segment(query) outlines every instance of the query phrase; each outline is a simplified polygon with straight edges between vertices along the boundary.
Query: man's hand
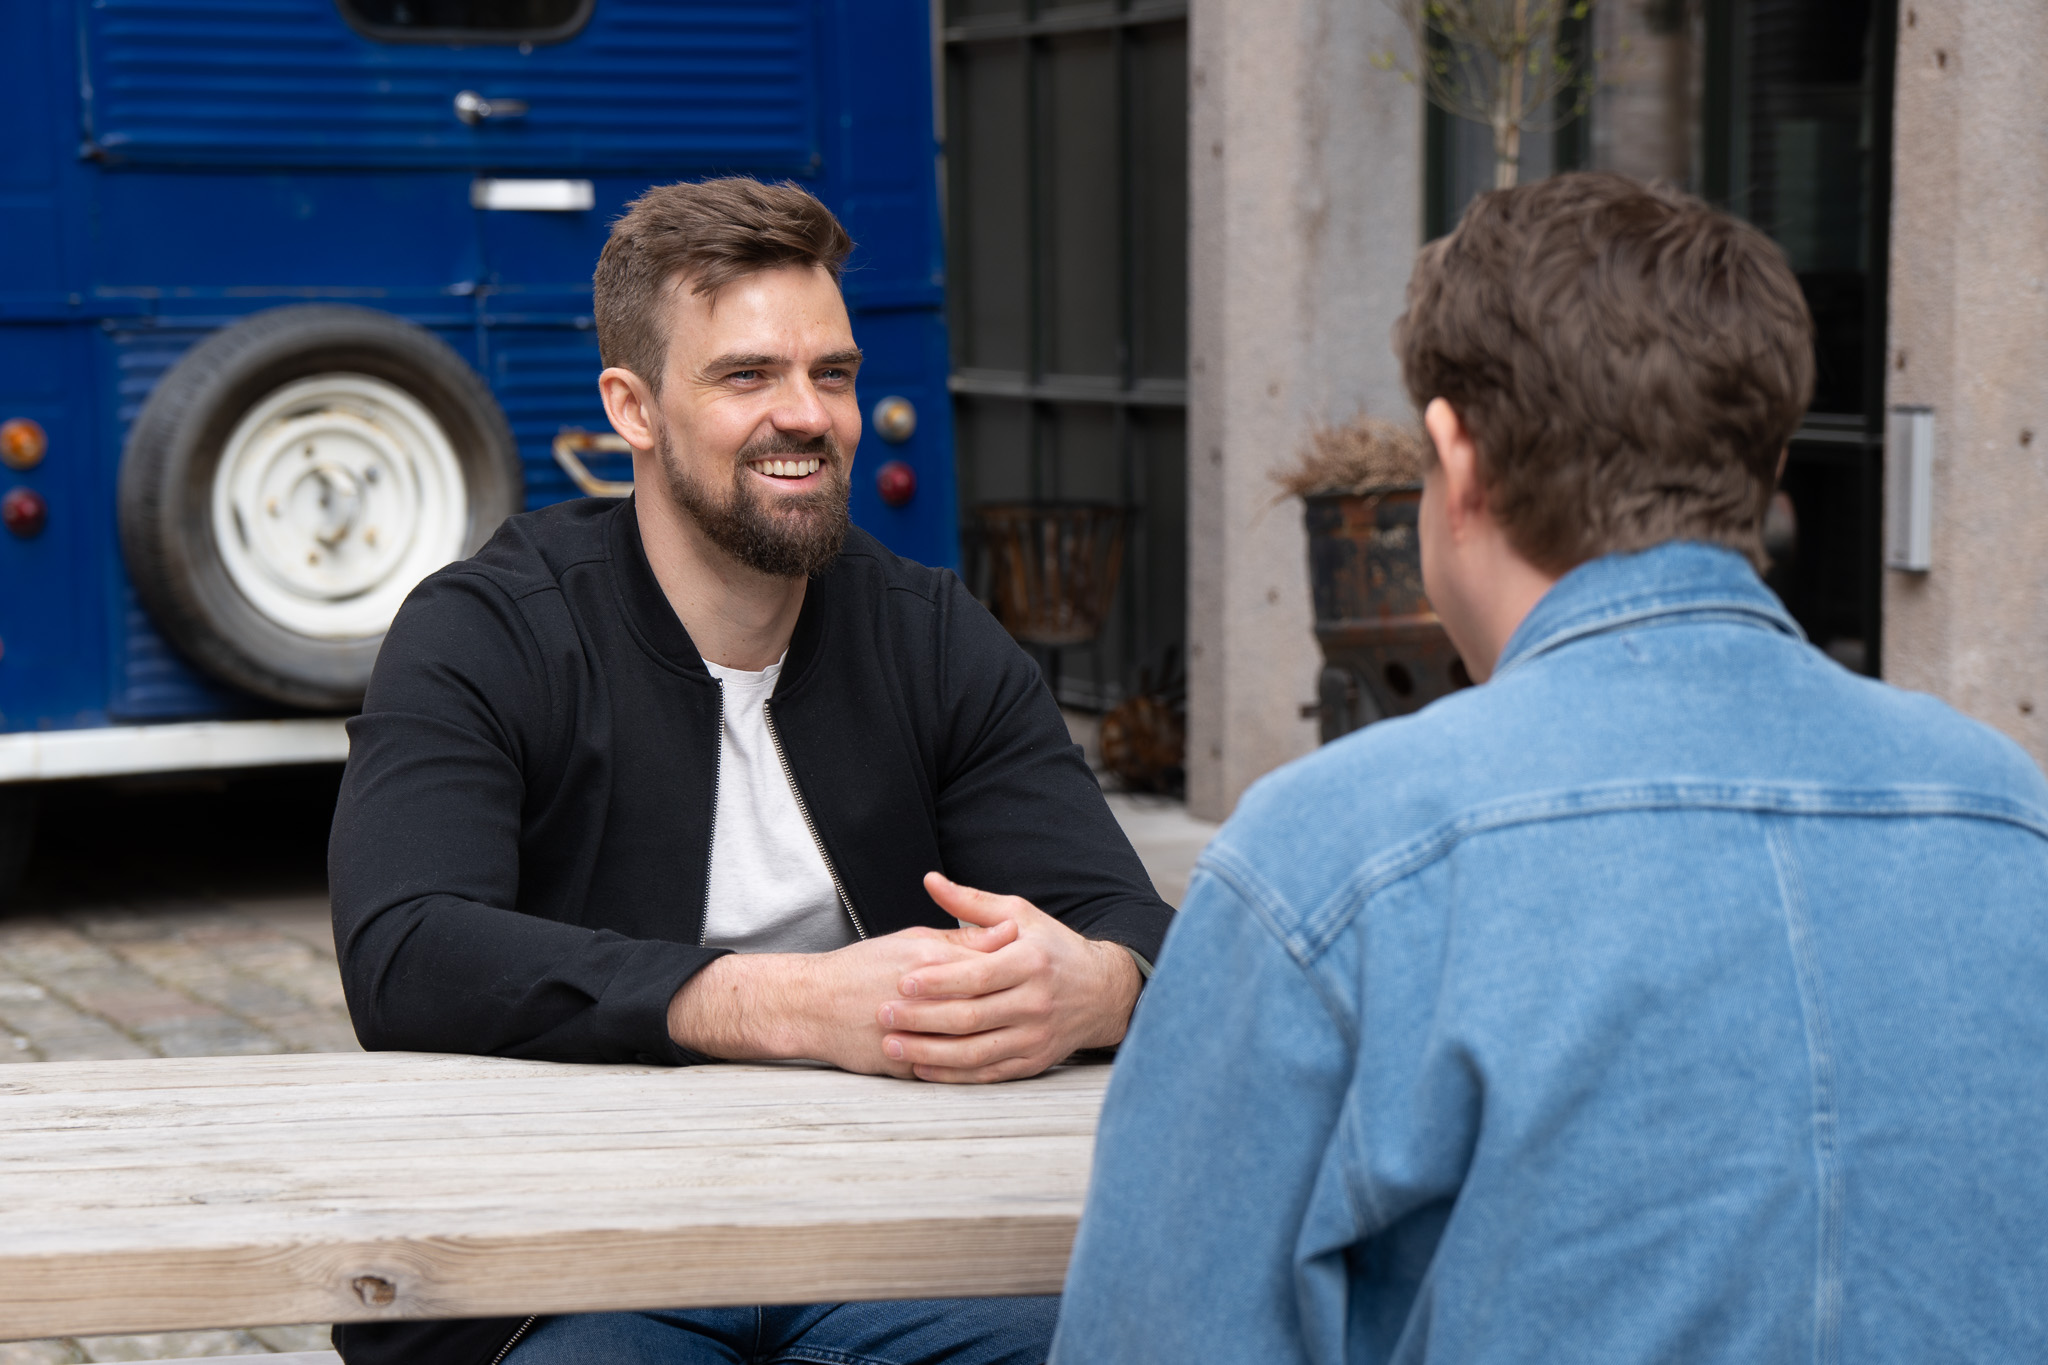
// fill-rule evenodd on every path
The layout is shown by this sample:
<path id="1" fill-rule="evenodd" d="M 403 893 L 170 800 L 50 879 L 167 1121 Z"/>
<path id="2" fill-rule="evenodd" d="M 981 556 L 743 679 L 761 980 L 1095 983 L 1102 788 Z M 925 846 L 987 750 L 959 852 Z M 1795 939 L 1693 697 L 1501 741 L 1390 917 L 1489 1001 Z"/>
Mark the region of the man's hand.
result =
<path id="1" fill-rule="evenodd" d="M 902 998 L 883 1003 L 874 1017 L 887 1032 L 881 1043 L 887 1059 L 926 1081 L 996 1082 L 1038 1074 L 1080 1048 L 1111 1046 L 1122 1041 L 1142 981 L 1135 962 L 1122 945 L 1086 939 L 1023 899 L 959 886 L 935 871 L 926 875 L 925 887 L 942 909 L 990 934 L 1012 932 L 1012 941 L 974 940 L 981 950 L 919 965 L 904 973 L 897 988 Z"/>
<path id="2" fill-rule="evenodd" d="M 680 1045 L 705 1055 L 731 1061 L 805 1058 L 827 1062 L 851 1072 L 911 1076 L 911 1063 L 886 1054 L 877 1003 L 895 997 L 906 974 L 973 959 L 1013 943 L 1018 928 L 1001 924 L 946 930 L 914 928 L 819 954 L 734 954 L 721 957 L 691 978 L 671 1000 L 668 1012 L 669 1035 Z"/>

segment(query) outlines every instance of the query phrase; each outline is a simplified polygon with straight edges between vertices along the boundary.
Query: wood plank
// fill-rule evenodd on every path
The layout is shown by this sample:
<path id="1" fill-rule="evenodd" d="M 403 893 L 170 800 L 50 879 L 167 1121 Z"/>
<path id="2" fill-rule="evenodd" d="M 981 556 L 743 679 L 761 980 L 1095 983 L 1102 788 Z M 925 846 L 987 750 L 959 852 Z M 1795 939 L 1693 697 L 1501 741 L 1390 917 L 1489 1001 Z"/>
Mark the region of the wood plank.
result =
<path id="1" fill-rule="evenodd" d="M 1004 1086 L 944 1087 L 793 1066 L 586 1067 L 480 1058 L 381 1053 L 35 1064 L 7 1069 L 0 1081 L 0 1338 L 193 1329 L 218 1326 L 849 1299 L 1054 1292 L 1059 1287 L 1084 1195 L 1106 1067 L 1075 1066 Z"/>

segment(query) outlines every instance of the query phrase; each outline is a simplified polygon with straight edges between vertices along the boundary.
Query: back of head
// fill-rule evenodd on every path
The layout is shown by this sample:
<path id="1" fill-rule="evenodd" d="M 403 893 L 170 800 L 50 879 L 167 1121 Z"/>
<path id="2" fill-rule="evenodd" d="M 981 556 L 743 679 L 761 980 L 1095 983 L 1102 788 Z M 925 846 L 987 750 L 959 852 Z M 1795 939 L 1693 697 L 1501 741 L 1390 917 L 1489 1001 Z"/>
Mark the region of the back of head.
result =
<path id="1" fill-rule="evenodd" d="M 1690 196 L 1607 173 L 1575 173 L 1478 197 L 1453 232 L 1422 250 L 1394 336 L 1406 385 L 1418 408 L 1441 396 L 1456 410 L 1476 444 L 1492 510 L 1520 555 L 1553 575 L 1600 555 L 1684 539 L 1722 544 L 1762 564 L 1761 528 L 1782 452 L 1805 411 L 1813 386 L 1812 323 L 1802 293 L 1780 250 L 1762 233 Z"/>
<path id="2" fill-rule="evenodd" d="M 614 224 L 593 277 L 594 315 L 603 364 L 631 370 L 659 394 L 667 349 L 672 291 L 685 280 L 694 294 L 713 293 L 736 280 L 759 271 L 788 266 L 821 267 L 837 280 L 853 245 L 841 224 L 822 202 L 793 182 L 770 184 L 741 176 L 656 186 L 643 193 Z"/>

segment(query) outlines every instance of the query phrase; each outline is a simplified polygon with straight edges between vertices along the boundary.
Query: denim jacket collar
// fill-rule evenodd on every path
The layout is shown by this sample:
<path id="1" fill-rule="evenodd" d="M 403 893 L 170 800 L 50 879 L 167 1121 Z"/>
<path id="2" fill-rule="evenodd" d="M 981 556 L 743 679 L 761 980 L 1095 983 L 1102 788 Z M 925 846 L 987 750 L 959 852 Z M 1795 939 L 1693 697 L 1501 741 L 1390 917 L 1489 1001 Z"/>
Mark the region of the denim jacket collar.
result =
<path id="1" fill-rule="evenodd" d="M 1669 542 L 1641 552 L 1605 556 L 1578 566 L 1561 578 L 1537 603 L 1510 638 L 1494 671 L 1496 676 L 1575 640 L 1666 616 L 1701 615 L 1740 620 L 1803 640 L 1805 635 L 1741 555 L 1729 549 L 1698 542 Z"/>

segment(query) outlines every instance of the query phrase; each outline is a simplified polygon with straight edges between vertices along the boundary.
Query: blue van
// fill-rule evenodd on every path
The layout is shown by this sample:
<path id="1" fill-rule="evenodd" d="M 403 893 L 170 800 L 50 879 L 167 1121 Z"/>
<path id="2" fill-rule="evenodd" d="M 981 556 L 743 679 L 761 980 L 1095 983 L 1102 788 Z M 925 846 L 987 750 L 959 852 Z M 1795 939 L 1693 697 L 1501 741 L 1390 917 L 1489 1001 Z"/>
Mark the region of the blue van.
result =
<path id="1" fill-rule="evenodd" d="M 958 559 L 934 116 L 932 16 L 928 0 L 4 0 L 0 13 L 0 336 L 0 893 L 27 853 L 36 783 L 69 778 L 336 761 L 391 614 L 421 576 L 476 549 L 507 514 L 576 495 L 626 492 L 626 461 L 605 451 L 588 280 L 611 220 L 649 184 L 730 172 L 801 182 L 836 210 L 859 245 L 844 283 L 874 411 L 854 480 L 853 517 L 901 553 L 937 565 Z"/>

